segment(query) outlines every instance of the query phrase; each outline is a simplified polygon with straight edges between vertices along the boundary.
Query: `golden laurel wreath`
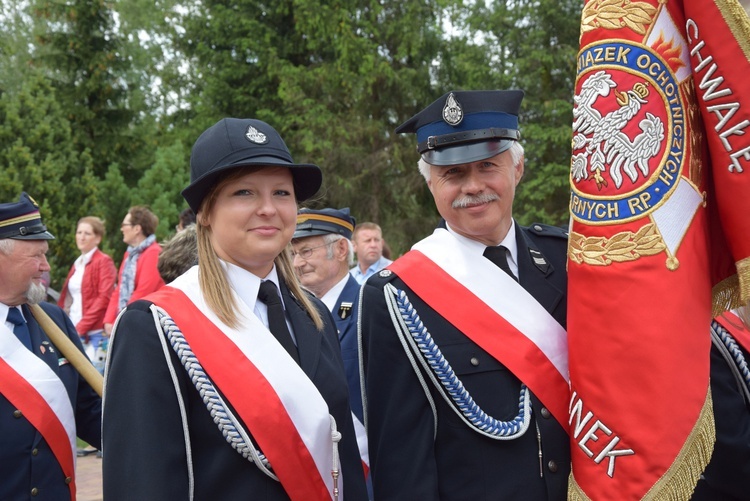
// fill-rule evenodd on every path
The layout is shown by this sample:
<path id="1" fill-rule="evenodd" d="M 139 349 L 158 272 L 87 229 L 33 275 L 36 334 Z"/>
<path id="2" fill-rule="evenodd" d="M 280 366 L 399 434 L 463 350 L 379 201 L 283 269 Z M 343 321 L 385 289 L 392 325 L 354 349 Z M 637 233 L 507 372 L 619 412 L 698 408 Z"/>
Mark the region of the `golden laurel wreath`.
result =
<path id="1" fill-rule="evenodd" d="M 652 22 L 657 9 L 646 2 L 633 2 L 629 0 L 594 0 L 588 2 L 582 11 L 581 34 L 598 28 L 615 30 L 628 27 L 635 32 L 642 35 L 646 34 L 646 25 Z"/>
<path id="2" fill-rule="evenodd" d="M 666 246 L 656 228 L 655 224 L 651 223 L 642 227 L 635 233 L 628 231 L 618 233 L 608 239 L 604 237 L 588 237 L 574 232 L 570 233 L 568 256 L 574 263 L 604 266 L 610 265 L 616 262 L 624 262 L 636 260 L 643 256 L 655 255 L 665 250 Z"/>

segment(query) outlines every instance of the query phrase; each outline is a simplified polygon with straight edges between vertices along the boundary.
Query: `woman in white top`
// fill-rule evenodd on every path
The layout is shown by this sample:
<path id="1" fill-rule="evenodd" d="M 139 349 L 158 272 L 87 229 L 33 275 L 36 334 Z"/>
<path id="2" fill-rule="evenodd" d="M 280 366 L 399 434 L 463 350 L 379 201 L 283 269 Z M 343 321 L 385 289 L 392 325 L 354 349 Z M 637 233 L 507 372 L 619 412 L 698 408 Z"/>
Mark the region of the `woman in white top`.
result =
<path id="1" fill-rule="evenodd" d="M 69 315 L 79 334 L 89 357 L 96 363 L 94 356 L 102 340 L 104 316 L 114 288 L 116 277 L 116 270 L 112 258 L 97 248 L 104 235 L 105 228 L 102 220 L 94 216 L 85 216 L 78 221 L 76 232 L 76 244 L 81 254 L 76 260 L 71 268 L 61 291 L 58 303 Z M 100 367 L 103 372 L 103 359 Z"/>

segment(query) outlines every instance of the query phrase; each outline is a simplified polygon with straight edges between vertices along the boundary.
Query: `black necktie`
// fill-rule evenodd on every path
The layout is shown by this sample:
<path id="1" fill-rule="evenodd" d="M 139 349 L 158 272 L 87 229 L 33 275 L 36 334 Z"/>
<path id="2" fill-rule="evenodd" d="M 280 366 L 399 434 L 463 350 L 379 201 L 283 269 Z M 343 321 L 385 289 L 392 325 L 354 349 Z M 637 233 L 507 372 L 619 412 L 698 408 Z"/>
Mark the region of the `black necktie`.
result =
<path id="1" fill-rule="evenodd" d="M 276 285 L 271 281 L 263 281 L 260 286 L 258 296 L 261 301 L 267 305 L 269 326 L 269 329 L 279 342 L 299 365 L 299 355 L 286 323 L 283 306 Z"/>
<path id="2" fill-rule="evenodd" d="M 517 282 L 517 278 L 510 269 L 508 263 L 506 254 L 507 248 L 501 245 L 499 246 L 490 246 L 485 249 L 483 256 L 488 259 L 501 269 Z"/>
<path id="3" fill-rule="evenodd" d="M 30 333 L 26 322 L 18 308 L 10 307 L 8 313 L 7 320 L 14 325 L 13 331 L 17 338 L 31 351 L 33 351 L 30 337 Z"/>

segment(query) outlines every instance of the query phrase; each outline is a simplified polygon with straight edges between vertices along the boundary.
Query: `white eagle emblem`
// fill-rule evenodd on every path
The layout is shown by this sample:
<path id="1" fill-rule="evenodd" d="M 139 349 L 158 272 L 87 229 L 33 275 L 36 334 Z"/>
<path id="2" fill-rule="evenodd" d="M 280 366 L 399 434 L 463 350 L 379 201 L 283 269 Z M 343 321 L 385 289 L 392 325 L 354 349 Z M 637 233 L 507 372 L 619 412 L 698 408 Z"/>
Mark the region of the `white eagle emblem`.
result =
<path id="1" fill-rule="evenodd" d="M 268 140 L 267 136 L 263 133 L 259 131 L 253 126 L 249 126 L 246 132 L 245 137 L 250 141 L 257 144 L 265 144 Z"/>
<path id="2" fill-rule="evenodd" d="M 608 183 L 601 174 L 609 164 L 609 174 L 618 189 L 623 185 L 623 171 L 634 184 L 638 180 L 639 172 L 647 179 L 649 173 L 648 161 L 660 151 L 665 135 L 664 124 L 660 118 L 648 112 L 638 125 L 641 132 L 632 140 L 622 131 L 647 102 L 649 92 L 648 85 L 642 82 L 636 83 L 633 88 L 624 92 L 616 90 L 617 85 L 612 79 L 611 75 L 602 70 L 589 77 L 582 85 L 579 94 L 574 97 L 573 150 L 585 149 L 580 153 L 573 155 L 571 166 L 572 176 L 576 183 L 593 177 L 599 190 Z M 602 117 L 599 111 L 592 106 L 599 97 L 607 97 L 611 91 L 615 93 L 618 108 Z"/>
<path id="3" fill-rule="evenodd" d="M 450 93 L 447 99 L 443 109 L 443 117 L 445 122 L 452 126 L 460 124 L 463 118 L 464 114 L 461 106 L 456 99 L 453 93 Z"/>

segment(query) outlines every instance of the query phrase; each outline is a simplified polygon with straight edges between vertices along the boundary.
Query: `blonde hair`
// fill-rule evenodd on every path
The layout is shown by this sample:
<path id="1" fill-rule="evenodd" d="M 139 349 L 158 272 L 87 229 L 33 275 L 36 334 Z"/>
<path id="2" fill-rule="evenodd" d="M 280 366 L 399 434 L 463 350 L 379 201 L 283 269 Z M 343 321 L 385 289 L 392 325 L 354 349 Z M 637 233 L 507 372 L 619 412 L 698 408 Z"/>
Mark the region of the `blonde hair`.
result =
<path id="1" fill-rule="evenodd" d="M 103 237 L 105 233 L 105 227 L 104 222 L 101 218 L 94 216 L 86 216 L 79 219 L 77 223 L 77 226 L 83 223 L 90 225 L 95 236 Z"/>
<path id="2" fill-rule="evenodd" d="M 239 177 L 248 173 L 248 168 L 241 169 L 234 169 L 217 181 L 201 203 L 198 213 L 197 229 L 199 272 L 199 284 L 203 295 L 210 309 L 228 326 L 235 328 L 239 326 L 238 309 L 224 268 L 221 264 L 210 240 L 211 230 L 206 224 L 206 215 L 212 210 L 219 192 L 225 185 Z M 279 279 L 283 280 L 290 292 L 299 302 L 319 331 L 323 329 L 323 320 L 307 294 L 302 288 L 294 271 L 288 243 L 285 249 L 274 259 Z"/>

